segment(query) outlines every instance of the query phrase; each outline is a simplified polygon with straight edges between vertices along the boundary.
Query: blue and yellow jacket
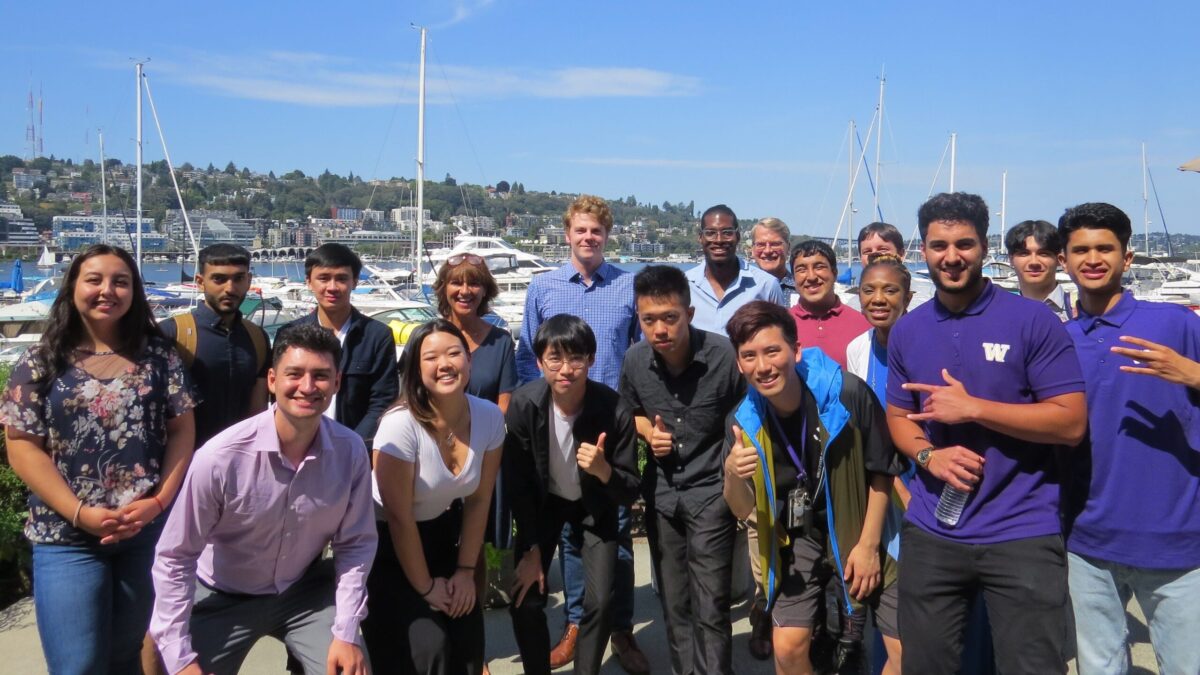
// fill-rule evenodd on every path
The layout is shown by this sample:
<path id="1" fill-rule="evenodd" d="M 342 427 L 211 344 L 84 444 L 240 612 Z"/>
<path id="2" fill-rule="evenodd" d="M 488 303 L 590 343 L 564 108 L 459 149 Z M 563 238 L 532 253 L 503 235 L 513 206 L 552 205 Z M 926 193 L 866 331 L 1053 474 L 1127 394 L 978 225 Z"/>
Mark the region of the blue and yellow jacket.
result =
<path id="1" fill-rule="evenodd" d="M 840 366 L 817 348 L 804 349 L 795 369 L 815 401 L 819 419 L 817 443 L 823 459 L 824 485 L 819 496 L 825 500 L 826 524 L 829 534 L 826 556 L 842 577 L 848 553 L 859 539 L 866 512 L 869 479 L 863 455 L 864 424 L 886 425 L 886 420 L 876 416 L 880 407 L 864 382 L 853 376 L 845 376 Z M 773 447 L 766 423 L 767 401 L 752 388 L 733 413 L 733 417 L 742 430 L 744 443 L 752 443 L 758 452 L 758 469 L 753 477 L 762 587 L 766 590 L 768 607 L 772 607 L 779 592 L 782 571 L 781 553 L 791 546 L 790 538 L 778 521 Z M 899 534 L 893 519 L 886 519 L 880 547 L 880 556 L 883 580 L 881 588 L 895 582 L 897 570 L 896 561 L 886 551 Z M 844 601 L 851 611 L 862 605 L 844 593 Z"/>

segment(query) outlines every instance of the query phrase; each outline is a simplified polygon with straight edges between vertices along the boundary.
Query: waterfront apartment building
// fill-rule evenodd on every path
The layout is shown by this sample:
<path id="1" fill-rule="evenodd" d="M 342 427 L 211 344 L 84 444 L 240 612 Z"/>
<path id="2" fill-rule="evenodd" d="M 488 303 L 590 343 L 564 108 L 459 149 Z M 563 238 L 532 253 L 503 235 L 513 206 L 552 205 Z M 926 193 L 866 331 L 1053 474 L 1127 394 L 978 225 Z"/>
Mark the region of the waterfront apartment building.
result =
<path id="1" fill-rule="evenodd" d="M 55 216 L 52 220 L 52 232 L 54 241 L 64 251 L 76 251 L 81 250 L 93 244 L 103 243 L 124 248 L 134 251 L 138 231 L 137 218 L 133 214 L 127 215 L 118 212 L 107 216 L 99 215 L 77 215 Z M 155 229 L 151 218 L 143 216 L 140 223 L 142 250 L 149 252 L 160 252 L 168 250 L 167 236 L 159 232 Z"/>
<path id="2" fill-rule="evenodd" d="M 233 211 L 194 210 L 187 212 L 198 249 L 217 243 L 228 243 L 251 248 L 259 231 L 253 223 L 241 218 Z M 167 211 L 164 221 L 164 229 L 173 250 L 191 251 L 193 247 L 192 239 L 188 234 L 182 211 L 173 209 Z"/>

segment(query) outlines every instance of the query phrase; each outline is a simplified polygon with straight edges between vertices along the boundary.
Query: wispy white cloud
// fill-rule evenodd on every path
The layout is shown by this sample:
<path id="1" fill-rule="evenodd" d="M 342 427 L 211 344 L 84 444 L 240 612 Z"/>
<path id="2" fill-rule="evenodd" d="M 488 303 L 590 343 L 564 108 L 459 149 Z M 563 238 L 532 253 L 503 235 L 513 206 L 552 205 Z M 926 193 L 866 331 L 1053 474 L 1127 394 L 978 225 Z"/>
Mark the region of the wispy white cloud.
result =
<path id="1" fill-rule="evenodd" d="M 494 0 L 478 0 L 475 2 L 467 2 L 460 0 L 453 3 L 453 13 L 450 19 L 430 27 L 432 29 L 443 29 L 457 24 L 467 20 L 482 10 L 493 4 Z"/>
<path id="2" fill-rule="evenodd" d="M 323 107 L 376 107 L 416 101 L 417 92 L 417 69 L 413 63 L 366 63 L 353 59 L 313 52 L 272 51 L 240 56 L 189 51 L 172 58 L 157 58 L 147 67 L 150 74 L 229 97 Z M 485 67 L 447 65 L 430 70 L 427 80 L 427 101 L 433 105 L 457 100 L 625 98 L 682 97 L 701 92 L 701 81 L 697 77 L 644 68 L 628 67 L 574 67 L 547 69 Z M 127 67 L 127 60 L 110 54 L 94 59 L 93 63 L 107 67 Z"/>

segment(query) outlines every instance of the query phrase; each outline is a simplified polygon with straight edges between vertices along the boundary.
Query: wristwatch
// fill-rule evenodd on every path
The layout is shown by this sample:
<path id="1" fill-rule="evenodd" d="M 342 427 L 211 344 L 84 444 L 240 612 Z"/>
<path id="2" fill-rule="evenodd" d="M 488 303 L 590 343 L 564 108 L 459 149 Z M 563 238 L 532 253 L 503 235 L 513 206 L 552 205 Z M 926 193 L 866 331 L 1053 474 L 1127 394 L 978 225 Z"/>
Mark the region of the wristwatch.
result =
<path id="1" fill-rule="evenodd" d="M 929 446 L 917 452 L 916 461 L 919 467 L 923 469 L 926 469 L 931 458 L 932 454 L 935 449 L 933 446 Z"/>

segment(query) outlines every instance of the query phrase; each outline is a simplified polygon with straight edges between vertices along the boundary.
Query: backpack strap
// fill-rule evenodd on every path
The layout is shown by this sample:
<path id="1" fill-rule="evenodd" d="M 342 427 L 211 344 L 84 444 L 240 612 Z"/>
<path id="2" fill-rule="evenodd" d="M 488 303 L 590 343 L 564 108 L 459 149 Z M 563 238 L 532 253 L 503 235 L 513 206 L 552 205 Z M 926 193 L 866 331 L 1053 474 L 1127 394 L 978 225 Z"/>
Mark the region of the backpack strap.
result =
<path id="1" fill-rule="evenodd" d="M 268 353 L 267 337 L 265 331 L 260 327 L 247 318 L 242 317 L 242 322 L 250 337 L 254 348 L 256 359 L 256 368 L 255 373 L 259 372 L 267 361 Z"/>
<path id="2" fill-rule="evenodd" d="M 194 362 L 198 339 L 197 328 L 194 315 L 190 312 L 186 312 L 173 317 L 176 325 L 176 333 L 175 337 L 176 347 L 185 368 L 190 369 Z"/>

